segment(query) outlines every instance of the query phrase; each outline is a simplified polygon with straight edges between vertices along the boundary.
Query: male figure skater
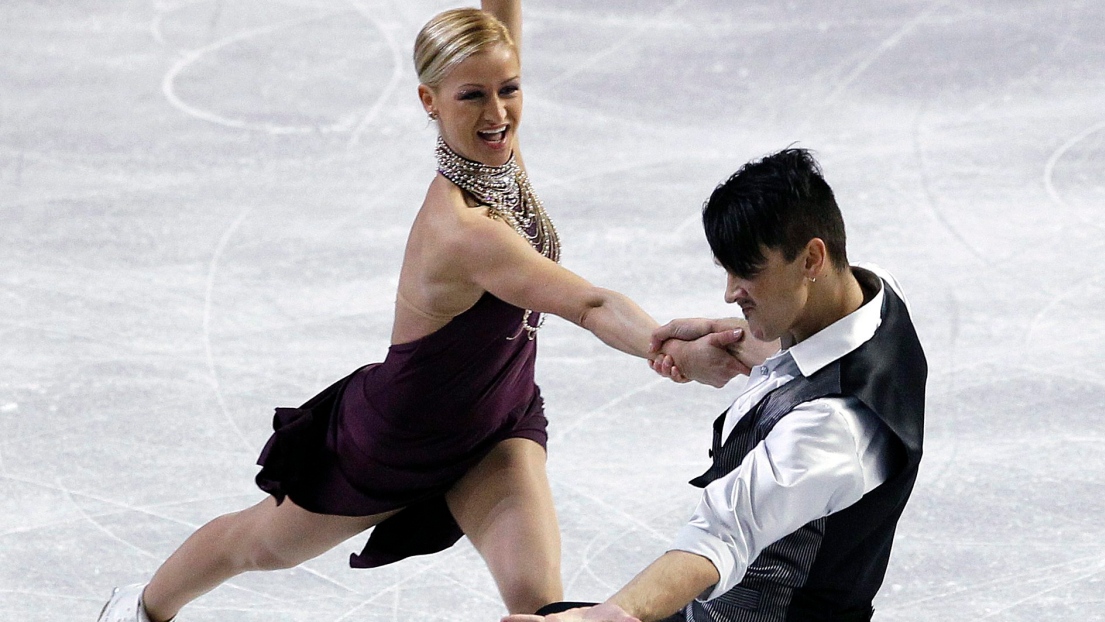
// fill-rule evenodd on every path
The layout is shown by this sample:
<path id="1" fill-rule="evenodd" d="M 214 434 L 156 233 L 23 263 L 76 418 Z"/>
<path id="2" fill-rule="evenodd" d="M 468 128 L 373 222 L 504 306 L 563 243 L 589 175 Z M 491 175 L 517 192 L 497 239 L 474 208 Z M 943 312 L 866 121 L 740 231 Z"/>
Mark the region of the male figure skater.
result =
<path id="1" fill-rule="evenodd" d="M 702 213 L 706 234 L 715 258 L 727 270 L 726 302 L 740 304 L 750 335 L 761 342 L 779 340 L 781 349 L 751 370 L 722 356 L 721 348 L 735 339 L 732 320 L 677 320 L 658 330 L 655 338 L 671 356 L 657 368 L 678 380 L 698 379 L 717 386 L 742 369 L 751 374 L 746 389 L 714 423 L 711 467 L 691 483 L 704 488 L 700 504 L 669 550 L 602 605 L 564 610 L 570 603 L 545 609 L 549 616 L 508 616 L 503 622 L 630 622 L 635 621 L 746 622 L 868 621 L 887 566 L 895 528 L 915 482 L 922 446 L 926 361 L 898 283 L 885 271 L 850 266 L 846 255 L 844 223 L 832 192 L 813 157 L 804 149 L 788 149 L 745 165 L 713 192 Z"/>

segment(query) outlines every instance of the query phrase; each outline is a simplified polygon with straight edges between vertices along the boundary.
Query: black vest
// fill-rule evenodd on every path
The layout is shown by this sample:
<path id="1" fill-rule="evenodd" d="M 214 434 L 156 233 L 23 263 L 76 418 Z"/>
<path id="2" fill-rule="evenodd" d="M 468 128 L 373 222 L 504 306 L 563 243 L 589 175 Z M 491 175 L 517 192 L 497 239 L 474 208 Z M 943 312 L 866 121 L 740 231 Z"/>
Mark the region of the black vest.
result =
<path id="1" fill-rule="evenodd" d="M 799 376 L 768 394 L 743 417 L 723 445 L 721 437 L 724 415 L 715 422 L 711 468 L 690 483 L 702 487 L 734 470 L 757 444 L 764 440 L 777 422 L 801 403 L 823 397 L 852 395 L 873 411 L 890 430 L 893 467 L 887 480 L 848 508 L 809 523 L 764 549 L 750 565 L 742 582 L 727 593 L 709 602 L 693 601 L 681 614 L 690 622 L 784 622 L 870 619 L 871 601 L 881 585 L 889 559 L 895 527 L 913 488 L 922 451 L 924 396 L 928 365 L 905 305 L 890 286 L 868 271 L 852 268 L 855 275 L 867 292 L 882 287 L 884 294 L 880 325 L 871 339 L 852 352 L 807 377 Z"/>

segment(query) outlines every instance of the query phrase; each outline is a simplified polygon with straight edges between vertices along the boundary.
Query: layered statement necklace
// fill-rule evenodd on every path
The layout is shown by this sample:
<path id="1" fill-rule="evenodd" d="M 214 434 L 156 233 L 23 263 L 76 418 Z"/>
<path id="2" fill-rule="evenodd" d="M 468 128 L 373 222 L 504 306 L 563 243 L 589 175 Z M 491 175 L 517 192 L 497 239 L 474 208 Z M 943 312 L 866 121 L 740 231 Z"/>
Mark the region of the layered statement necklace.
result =
<path id="1" fill-rule="evenodd" d="M 506 163 L 500 166 L 491 166 L 467 159 L 454 152 L 439 135 L 435 154 L 439 172 L 447 179 L 488 207 L 488 215 L 509 225 L 538 252 L 557 263 L 560 257 L 560 245 L 558 235 L 541 202 L 534 191 L 526 173 L 517 163 L 513 155 Z M 534 339 L 537 331 L 544 322 L 543 316 L 535 327 L 528 322 L 533 310 L 526 309 L 524 314 L 522 326 L 530 340 Z"/>

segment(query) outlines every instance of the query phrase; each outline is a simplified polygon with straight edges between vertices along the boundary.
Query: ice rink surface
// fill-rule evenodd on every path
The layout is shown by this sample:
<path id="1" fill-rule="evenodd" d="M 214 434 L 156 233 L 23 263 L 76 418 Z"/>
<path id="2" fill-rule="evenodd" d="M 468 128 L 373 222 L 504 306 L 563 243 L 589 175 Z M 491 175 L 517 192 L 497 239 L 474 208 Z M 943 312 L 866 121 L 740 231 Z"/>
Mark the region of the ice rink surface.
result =
<path id="1" fill-rule="evenodd" d="M 598 284 L 627 293 L 657 318 L 733 315 L 722 299 L 724 273 L 711 262 L 697 215 L 710 190 L 746 160 L 794 143 L 815 150 L 845 212 L 852 260 L 874 262 L 896 273 L 908 294 L 931 367 L 925 460 L 876 607 L 876 621 L 1084 621 L 1105 619 L 1105 423 L 1105 208 L 1105 4 L 1097 0 L 951 2 L 908 0 L 796 2 L 526 0 L 524 148 L 530 175 L 564 238 L 564 264 Z M 0 13 L 0 620 L 26 622 L 92 621 L 113 585 L 142 581 L 199 524 L 263 498 L 253 484 L 255 457 L 270 433 L 272 407 L 297 405 L 338 377 L 385 354 L 405 234 L 433 174 L 433 131 L 418 105 L 409 53 L 416 31 L 448 2 L 348 0 L 55 1 L 7 0 Z M 542 332 L 538 371 L 551 424 L 549 469 L 563 532 L 563 576 L 570 599 L 603 599 L 664 550 L 698 498 L 686 481 L 706 468 L 710 423 L 739 391 L 669 383 L 565 321 L 550 318 Z M 466 541 L 445 553 L 372 571 L 351 571 L 345 561 L 363 538 L 293 570 L 238 578 L 186 608 L 179 621 L 496 621 L 504 610 L 482 561 Z"/>

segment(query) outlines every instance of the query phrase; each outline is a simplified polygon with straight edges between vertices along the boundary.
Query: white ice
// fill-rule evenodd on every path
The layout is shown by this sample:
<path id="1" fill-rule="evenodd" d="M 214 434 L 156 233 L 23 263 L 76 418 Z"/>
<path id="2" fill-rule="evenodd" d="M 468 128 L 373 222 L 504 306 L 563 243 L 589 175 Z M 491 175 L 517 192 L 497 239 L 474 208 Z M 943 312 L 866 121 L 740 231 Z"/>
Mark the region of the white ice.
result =
<path id="1" fill-rule="evenodd" d="M 794 143 L 815 150 L 845 212 L 852 260 L 875 262 L 895 273 L 908 293 L 931 366 L 925 460 L 876 608 L 876 620 L 1105 620 L 1105 451 L 1105 271 L 1105 37 L 1105 4 L 1097 0 L 947 2 L 894 0 L 799 2 L 526 0 L 524 145 L 528 168 L 565 241 L 564 264 L 594 282 L 627 293 L 658 318 L 733 314 L 721 299 L 724 275 L 710 260 L 697 216 L 712 187 L 749 159 Z M 272 407 L 297 405 L 336 378 L 384 354 L 404 237 L 433 171 L 433 132 L 417 103 L 409 50 L 418 27 L 448 2 L 401 0 L 152 0 L 41 2 L 10 0 L 0 13 L 0 620 L 26 622 L 92 621 L 113 585 L 144 580 L 193 529 L 219 514 L 257 502 L 254 460 L 270 431 Z M 564 321 L 550 320 L 542 332 L 538 371 L 551 422 L 549 469 L 563 532 L 563 576 L 570 599 L 603 599 L 664 550 L 697 498 L 686 480 L 705 468 L 710 423 L 738 390 L 675 385 Z M 185 609 L 180 621 L 495 621 L 504 612 L 492 581 L 470 545 L 370 572 L 346 567 L 358 539 L 292 571 L 238 577 Z"/>

